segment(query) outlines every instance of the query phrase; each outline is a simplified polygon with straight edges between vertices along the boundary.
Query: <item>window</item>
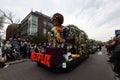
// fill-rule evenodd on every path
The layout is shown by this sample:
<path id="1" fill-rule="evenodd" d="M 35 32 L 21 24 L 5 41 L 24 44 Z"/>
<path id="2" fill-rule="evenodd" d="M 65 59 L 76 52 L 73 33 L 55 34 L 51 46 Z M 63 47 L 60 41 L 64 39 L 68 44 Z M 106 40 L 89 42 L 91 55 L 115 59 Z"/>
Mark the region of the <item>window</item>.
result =
<path id="1" fill-rule="evenodd" d="M 32 16 L 32 25 L 37 25 L 37 22 L 38 20 L 36 16 Z"/>
<path id="2" fill-rule="evenodd" d="M 37 33 L 38 29 L 38 17 L 33 15 L 32 14 L 28 21 L 28 26 L 27 31 L 28 35 L 35 35 L 33 34 Z"/>
<path id="3" fill-rule="evenodd" d="M 34 35 L 37 31 L 36 27 L 38 26 L 32 25 L 31 30 L 31 34 Z"/>
<path id="4" fill-rule="evenodd" d="M 48 25 L 47 24 L 46 20 L 43 21 L 44 26 Z"/>
<path id="5" fill-rule="evenodd" d="M 43 32 L 45 36 L 47 32 L 47 31 L 44 27 Z"/>

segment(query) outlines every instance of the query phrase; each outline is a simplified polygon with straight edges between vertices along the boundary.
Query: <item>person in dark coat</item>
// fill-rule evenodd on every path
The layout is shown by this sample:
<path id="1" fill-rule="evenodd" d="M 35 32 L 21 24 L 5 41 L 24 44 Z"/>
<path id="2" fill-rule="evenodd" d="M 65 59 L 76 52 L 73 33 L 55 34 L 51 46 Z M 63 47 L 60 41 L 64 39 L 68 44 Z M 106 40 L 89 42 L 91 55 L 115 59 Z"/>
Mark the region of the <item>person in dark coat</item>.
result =
<path id="1" fill-rule="evenodd" d="M 113 71 L 117 74 L 118 74 L 120 78 L 120 35 L 119 35 L 116 40 L 116 44 L 115 44 L 112 56 L 110 57 L 110 61 L 108 62 L 111 62 L 114 66 L 114 67 Z"/>
<path id="2" fill-rule="evenodd" d="M 102 46 L 99 44 L 99 51 L 101 51 Z"/>
<path id="3" fill-rule="evenodd" d="M 111 56 L 116 45 L 116 36 L 114 39 L 110 41 L 107 51 L 109 56 Z"/>

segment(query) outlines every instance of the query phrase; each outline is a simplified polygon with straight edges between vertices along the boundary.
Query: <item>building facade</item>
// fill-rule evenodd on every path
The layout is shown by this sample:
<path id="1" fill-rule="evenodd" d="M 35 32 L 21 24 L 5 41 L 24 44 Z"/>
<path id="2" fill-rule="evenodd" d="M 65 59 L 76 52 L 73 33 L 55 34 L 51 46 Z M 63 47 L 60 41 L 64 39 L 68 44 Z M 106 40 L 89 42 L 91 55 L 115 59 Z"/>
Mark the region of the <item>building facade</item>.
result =
<path id="1" fill-rule="evenodd" d="M 14 38 L 17 38 L 28 39 L 35 35 L 36 34 L 41 34 L 45 36 L 47 36 L 48 29 L 49 31 L 53 26 L 51 22 L 51 20 L 49 16 L 45 15 L 40 12 L 34 11 L 36 12 L 31 11 L 21 22 L 18 27 L 14 27 L 10 28 L 8 25 L 7 32 L 8 33 L 10 33 L 6 35 L 6 36 Z M 11 34 L 11 36 L 7 36 L 10 34 Z"/>
<path id="2" fill-rule="evenodd" d="M 11 24 L 10 26 L 9 24 L 6 30 L 6 40 L 9 40 L 9 38 L 15 38 L 15 36 L 16 32 L 17 34 L 16 29 L 19 28 L 19 24 Z"/>

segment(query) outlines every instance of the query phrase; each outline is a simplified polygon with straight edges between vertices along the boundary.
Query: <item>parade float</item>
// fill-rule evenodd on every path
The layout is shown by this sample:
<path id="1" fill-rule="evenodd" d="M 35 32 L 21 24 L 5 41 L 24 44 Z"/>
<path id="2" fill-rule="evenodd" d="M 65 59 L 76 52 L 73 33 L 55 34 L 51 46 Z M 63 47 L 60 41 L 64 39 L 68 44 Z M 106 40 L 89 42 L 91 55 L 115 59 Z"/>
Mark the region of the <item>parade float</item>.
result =
<path id="1" fill-rule="evenodd" d="M 88 38 L 87 34 L 82 30 L 81 30 L 77 27 L 73 25 L 63 26 L 62 25 L 62 24 L 64 20 L 63 16 L 61 14 L 57 13 L 55 14 L 54 14 L 52 18 L 52 22 L 54 26 L 48 33 L 48 39 L 47 46 L 43 49 L 45 49 L 45 52 L 41 53 L 33 52 L 31 54 L 31 60 L 35 62 L 37 62 L 38 65 L 50 71 L 57 72 L 68 72 L 72 70 L 76 67 L 82 62 L 89 57 L 88 44 L 89 39 Z"/>
<path id="2" fill-rule="evenodd" d="M 89 54 L 93 54 L 98 51 L 99 47 L 100 44 L 102 47 L 102 42 L 93 40 L 94 39 L 89 39 L 88 44 L 88 50 Z"/>

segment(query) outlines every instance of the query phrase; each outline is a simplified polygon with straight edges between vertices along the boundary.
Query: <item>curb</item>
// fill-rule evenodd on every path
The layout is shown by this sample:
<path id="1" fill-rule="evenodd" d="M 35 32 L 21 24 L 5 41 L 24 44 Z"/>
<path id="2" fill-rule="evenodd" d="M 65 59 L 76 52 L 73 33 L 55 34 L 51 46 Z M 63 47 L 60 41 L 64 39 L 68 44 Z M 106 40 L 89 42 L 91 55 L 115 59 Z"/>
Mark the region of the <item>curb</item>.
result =
<path id="1" fill-rule="evenodd" d="M 21 59 L 23 60 L 18 60 L 10 62 L 7 62 L 4 64 L 8 65 L 17 64 L 18 63 L 30 61 L 30 59 Z"/>
<path id="2" fill-rule="evenodd" d="M 115 76 L 116 74 L 117 73 L 113 72 L 114 78 L 114 80 L 120 80 L 120 78 L 119 78 Z M 113 69 L 114 67 L 114 65 L 110 63 L 111 68 Z"/>

